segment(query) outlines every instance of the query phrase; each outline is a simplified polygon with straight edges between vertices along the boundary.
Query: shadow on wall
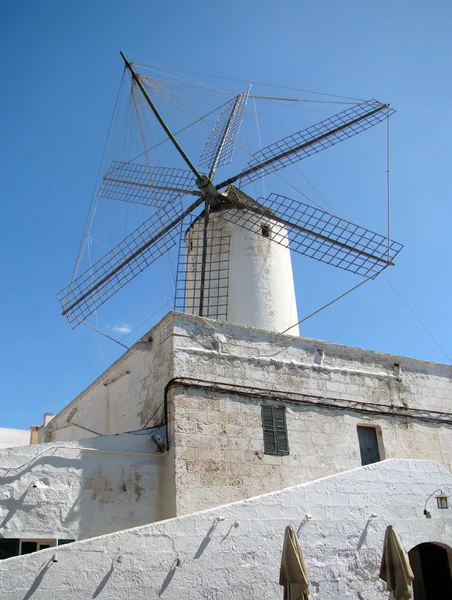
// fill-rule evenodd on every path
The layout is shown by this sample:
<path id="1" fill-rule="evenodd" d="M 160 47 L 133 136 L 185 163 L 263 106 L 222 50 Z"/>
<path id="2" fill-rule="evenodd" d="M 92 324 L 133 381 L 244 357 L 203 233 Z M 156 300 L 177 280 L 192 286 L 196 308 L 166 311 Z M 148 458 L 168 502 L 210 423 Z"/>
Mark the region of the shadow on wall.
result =
<path id="1" fill-rule="evenodd" d="M 11 538 L 35 538 L 84 539 L 152 522 L 160 519 L 160 478 L 164 463 L 164 454 L 158 455 L 148 433 L 137 433 L 103 437 L 83 441 L 83 445 L 59 443 L 57 449 L 53 444 L 18 448 L 1 454 L 0 465 L 5 468 L 0 479 L 0 537 Z"/>
<path id="2" fill-rule="evenodd" d="M 28 600 L 34 593 L 40 585 L 45 575 L 50 568 L 54 562 L 52 557 L 48 562 L 46 562 L 41 570 L 30 588 L 22 600 Z"/>
<path id="3" fill-rule="evenodd" d="M 4 508 L 6 513 L 0 524 L 0 530 L 8 528 L 9 523 L 19 511 L 21 514 L 17 516 L 17 523 L 10 528 L 20 533 L 21 525 L 24 525 L 24 514 L 30 514 L 30 522 L 33 518 L 32 511 L 39 507 L 48 506 L 49 502 L 46 492 L 48 488 L 52 489 L 49 476 L 43 477 L 43 472 L 49 470 L 65 470 L 72 469 L 78 471 L 81 467 L 80 460 L 53 456 L 47 456 L 31 461 L 28 466 L 19 472 L 15 471 L 13 475 L 8 474 L 0 478 L 0 485 L 10 497 L 0 499 L 0 507 Z M 14 495 L 24 484 L 26 487 L 19 497 L 15 499 Z M 66 535 L 60 537 L 71 537 Z M 33 526 L 28 529 L 33 530 Z"/>

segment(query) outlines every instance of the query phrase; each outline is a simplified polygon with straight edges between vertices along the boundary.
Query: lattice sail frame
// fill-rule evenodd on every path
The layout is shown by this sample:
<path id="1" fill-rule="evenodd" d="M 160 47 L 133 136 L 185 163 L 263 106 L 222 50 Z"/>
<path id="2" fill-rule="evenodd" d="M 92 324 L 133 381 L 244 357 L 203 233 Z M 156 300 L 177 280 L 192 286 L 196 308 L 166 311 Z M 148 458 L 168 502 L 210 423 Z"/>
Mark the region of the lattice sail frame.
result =
<path id="1" fill-rule="evenodd" d="M 179 238 L 177 229 L 172 225 L 173 221 L 179 218 L 182 209 L 177 210 L 175 206 L 171 205 L 164 210 L 158 211 L 125 238 L 120 244 L 108 252 L 103 257 L 60 292 L 57 296 L 71 325 L 75 327 L 98 308 L 139 273 L 177 244 Z"/>
<path id="2" fill-rule="evenodd" d="M 168 203 L 172 203 L 183 195 L 187 194 L 200 195 L 199 191 L 194 191 L 196 181 L 192 172 L 184 169 L 163 167 L 155 167 L 138 163 L 113 161 L 108 172 L 103 178 L 103 182 L 99 191 L 99 196 L 111 199 L 161 208 L 165 207 Z"/>
<path id="3" fill-rule="evenodd" d="M 217 168 L 231 163 L 240 129 L 244 118 L 245 110 L 249 96 L 250 88 L 249 88 L 238 96 L 230 101 L 223 109 L 213 127 L 199 160 L 199 166 L 206 168 L 209 173 L 216 163 Z"/>
<path id="4" fill-rule="evenodd" d="M 269 234 L 273 242 L 289 247 L 294 252 L 367 278 L 374 278 L 387 266 L 391 265 L 403 246 L 387 237 L 335 216 L 322 210 L 278 194 L 272 193 L 266 198 L 260 198 L 251 208 L 243 209 L 238 203 L 239 211 L 224 211 L 223 215 L 225 219 L 251 231 L 259 232 L 264 225 L 270 228 Z M 247 211 L 247 218 L 243 219 L 243 210 Z"/>
<path id="5" fill-rule="evenodd" d="M 390 117 L 396 111 L 389 106 L 374 100 L 370 100 L 351 107 L 306 129 L 293 134 L 267 146 L 254 154 L 249 163 L 249 168 L 234 176 L 227 179 L 217 186 L 219 190 L 237 181 L 242 185 L 248 184 L 255 181 L 266 174 L 272 173 L 304 159 L 358 134 L 374 126 Z"/>

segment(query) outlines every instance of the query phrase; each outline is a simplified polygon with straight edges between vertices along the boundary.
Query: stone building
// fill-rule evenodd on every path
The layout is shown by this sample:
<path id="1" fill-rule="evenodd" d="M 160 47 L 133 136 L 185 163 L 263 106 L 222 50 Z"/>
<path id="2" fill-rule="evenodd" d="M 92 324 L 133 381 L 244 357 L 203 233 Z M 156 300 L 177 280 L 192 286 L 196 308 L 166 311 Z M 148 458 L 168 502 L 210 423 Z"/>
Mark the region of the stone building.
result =
<path id="1" fill-rule="evenodd" d="M 432 562 L 441 566 L 437 579 L 443 587 L 450 584 L 449 562 L 452 528 L 450 511 L 437 508 L 435 493 L 451 494 L 452 422 L 449 405 L 452 389 L 452 367 L 171 312 L 64 409 L 39 430 L 40 445 L 1 450 L 0 531 L 7 556 L 51 545 L 47 551 L 2 562 L 5 597 L 22 597 L 32 589 L 35 598 L 70 597 L 135 597 L 146 592 L 149 597 L 186 598 L 278 598 L 277 574 L 285 525 L 291 523 L 298 529 L 311 577 L 313 598 L 388 598 L 378 574 L 385 526 L 391 524 L 399 531 L 416 572 L 415 600 L 432 598 Z M 52 563 L 56 545 L 74 540 L 78 542 L 58 549 L 57 564 Z"/>

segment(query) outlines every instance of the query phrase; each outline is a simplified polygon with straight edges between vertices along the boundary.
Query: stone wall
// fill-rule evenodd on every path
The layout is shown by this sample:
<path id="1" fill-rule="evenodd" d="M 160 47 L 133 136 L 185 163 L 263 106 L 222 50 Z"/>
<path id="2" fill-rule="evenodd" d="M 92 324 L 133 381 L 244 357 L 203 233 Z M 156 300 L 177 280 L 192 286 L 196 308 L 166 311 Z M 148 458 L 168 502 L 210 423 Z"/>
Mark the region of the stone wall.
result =
<path id="1" fill-rule="evenodd" d="M 174 441 L 175 449 L 177 514 L 183 514 L 290 486 L 361 466 L 357 426 L 372 426 L 377 427 L 381 458 L 408 458 L 437 460 L 450 469 L 452 461 L 452 427 L 426 423 L 395 417 L 362 414 L 346 410 L 339 411 L 286 403 L 282 400 L 274 403 L 280 406 L 286 404 L 289 456 L 273 456 L 264 453 L 260 399 L 253 400 L 234 394 L 218 394 L 185 389 L 174 394 L 175 433 Z"/>
<path id="2" fill-rule="evenodd" d="M 165 469 L 166 455 L 157 453 L 148 433 L 136 433 L 98 438 L 76 442 L 62 442 L 14 448 L 0 451 L 0 538 L 51 538 L 82 539 L 162 519 L 161 495 L 162 475 Z"/>
<path id="3" fill-rule="evenodd" d="M 207 323 L 175 317 L 175 373 L 179 376 L 171 391 L 171 404 L 173 408 L 177 511 L 178 515 L 271 491 L 361 466 L 357 426 L 374 426 L 377 431 L 381 458 L 411 458 L 436 460 L 448 469 L 452 469 L 452 421 L 449 404 L 452 393 L 452 367 L 370 352 L 302 338 L 290 339 L 255 330 L 214 323 L 215 329 Z M 286 406 L 289 456 L 271 456 L 264 453 L 261 404 Z"/>
<path id="4" fill-rule="evenodd" d="M 278 585 L 281 554 L 285 527 L 290 524 L 298 531 L 311 581 L 311 599 L 343 600 L 349 598 L 372 600 L 388 600 L 388 593 L 378 575 L 386 526 L 391 524 L 400 535 L 406 551 L 423 542 L 438 542 L 450 546 L 452 542 L 452 525 L 451 510 L 437 510 L 435 501 L 430 501 L 431 519 L 423 515 L 424 501 L 438 487 L 452 489 L 452 477 L 437 463 L 424 461 L 390 460 L 262 496 L 179 518 L 72 544 L 54 549 L 3 561 L 0 565 L 2 579 L 0 597 L 10 599 L 32 597 L 37 600 L 102 598 L 106 600 L 122 598 L 206 599 L 229 600 L 281 598 L 283 589 Z"/>

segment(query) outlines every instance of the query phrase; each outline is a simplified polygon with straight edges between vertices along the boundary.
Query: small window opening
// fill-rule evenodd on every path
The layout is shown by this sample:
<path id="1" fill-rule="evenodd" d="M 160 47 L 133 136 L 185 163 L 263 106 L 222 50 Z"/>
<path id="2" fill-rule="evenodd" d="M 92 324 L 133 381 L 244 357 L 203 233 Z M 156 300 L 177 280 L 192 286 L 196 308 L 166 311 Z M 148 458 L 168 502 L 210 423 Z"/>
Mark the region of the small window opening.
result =
<path id="1" fill-rule="evenodd" d="M 19 555 L 20 545 L 20 538 L 0 538 L 0 560 L 6 559 L 15 556 Z"/>
<path id="2" fill-rule="evenodd" d="M 266 238 L 270 238 L 271 236 L 271 228 L 269 224 L 261 224 L 261 232 L 262 236 Z"/>
<path id="3" fill-rule="evenodd" d="M 264 442 L 264 454 L 275 455 L 289 455 L 285 407 L 267 406 L 262 406 L 261 411 Z"/>
<path id="4" fill-rule="evenodd" d="M 378 442 L 377 431 L 376 427 L 358 426 L 357 428 L 362 466 L 375 463 L 381 460 Z"/>

